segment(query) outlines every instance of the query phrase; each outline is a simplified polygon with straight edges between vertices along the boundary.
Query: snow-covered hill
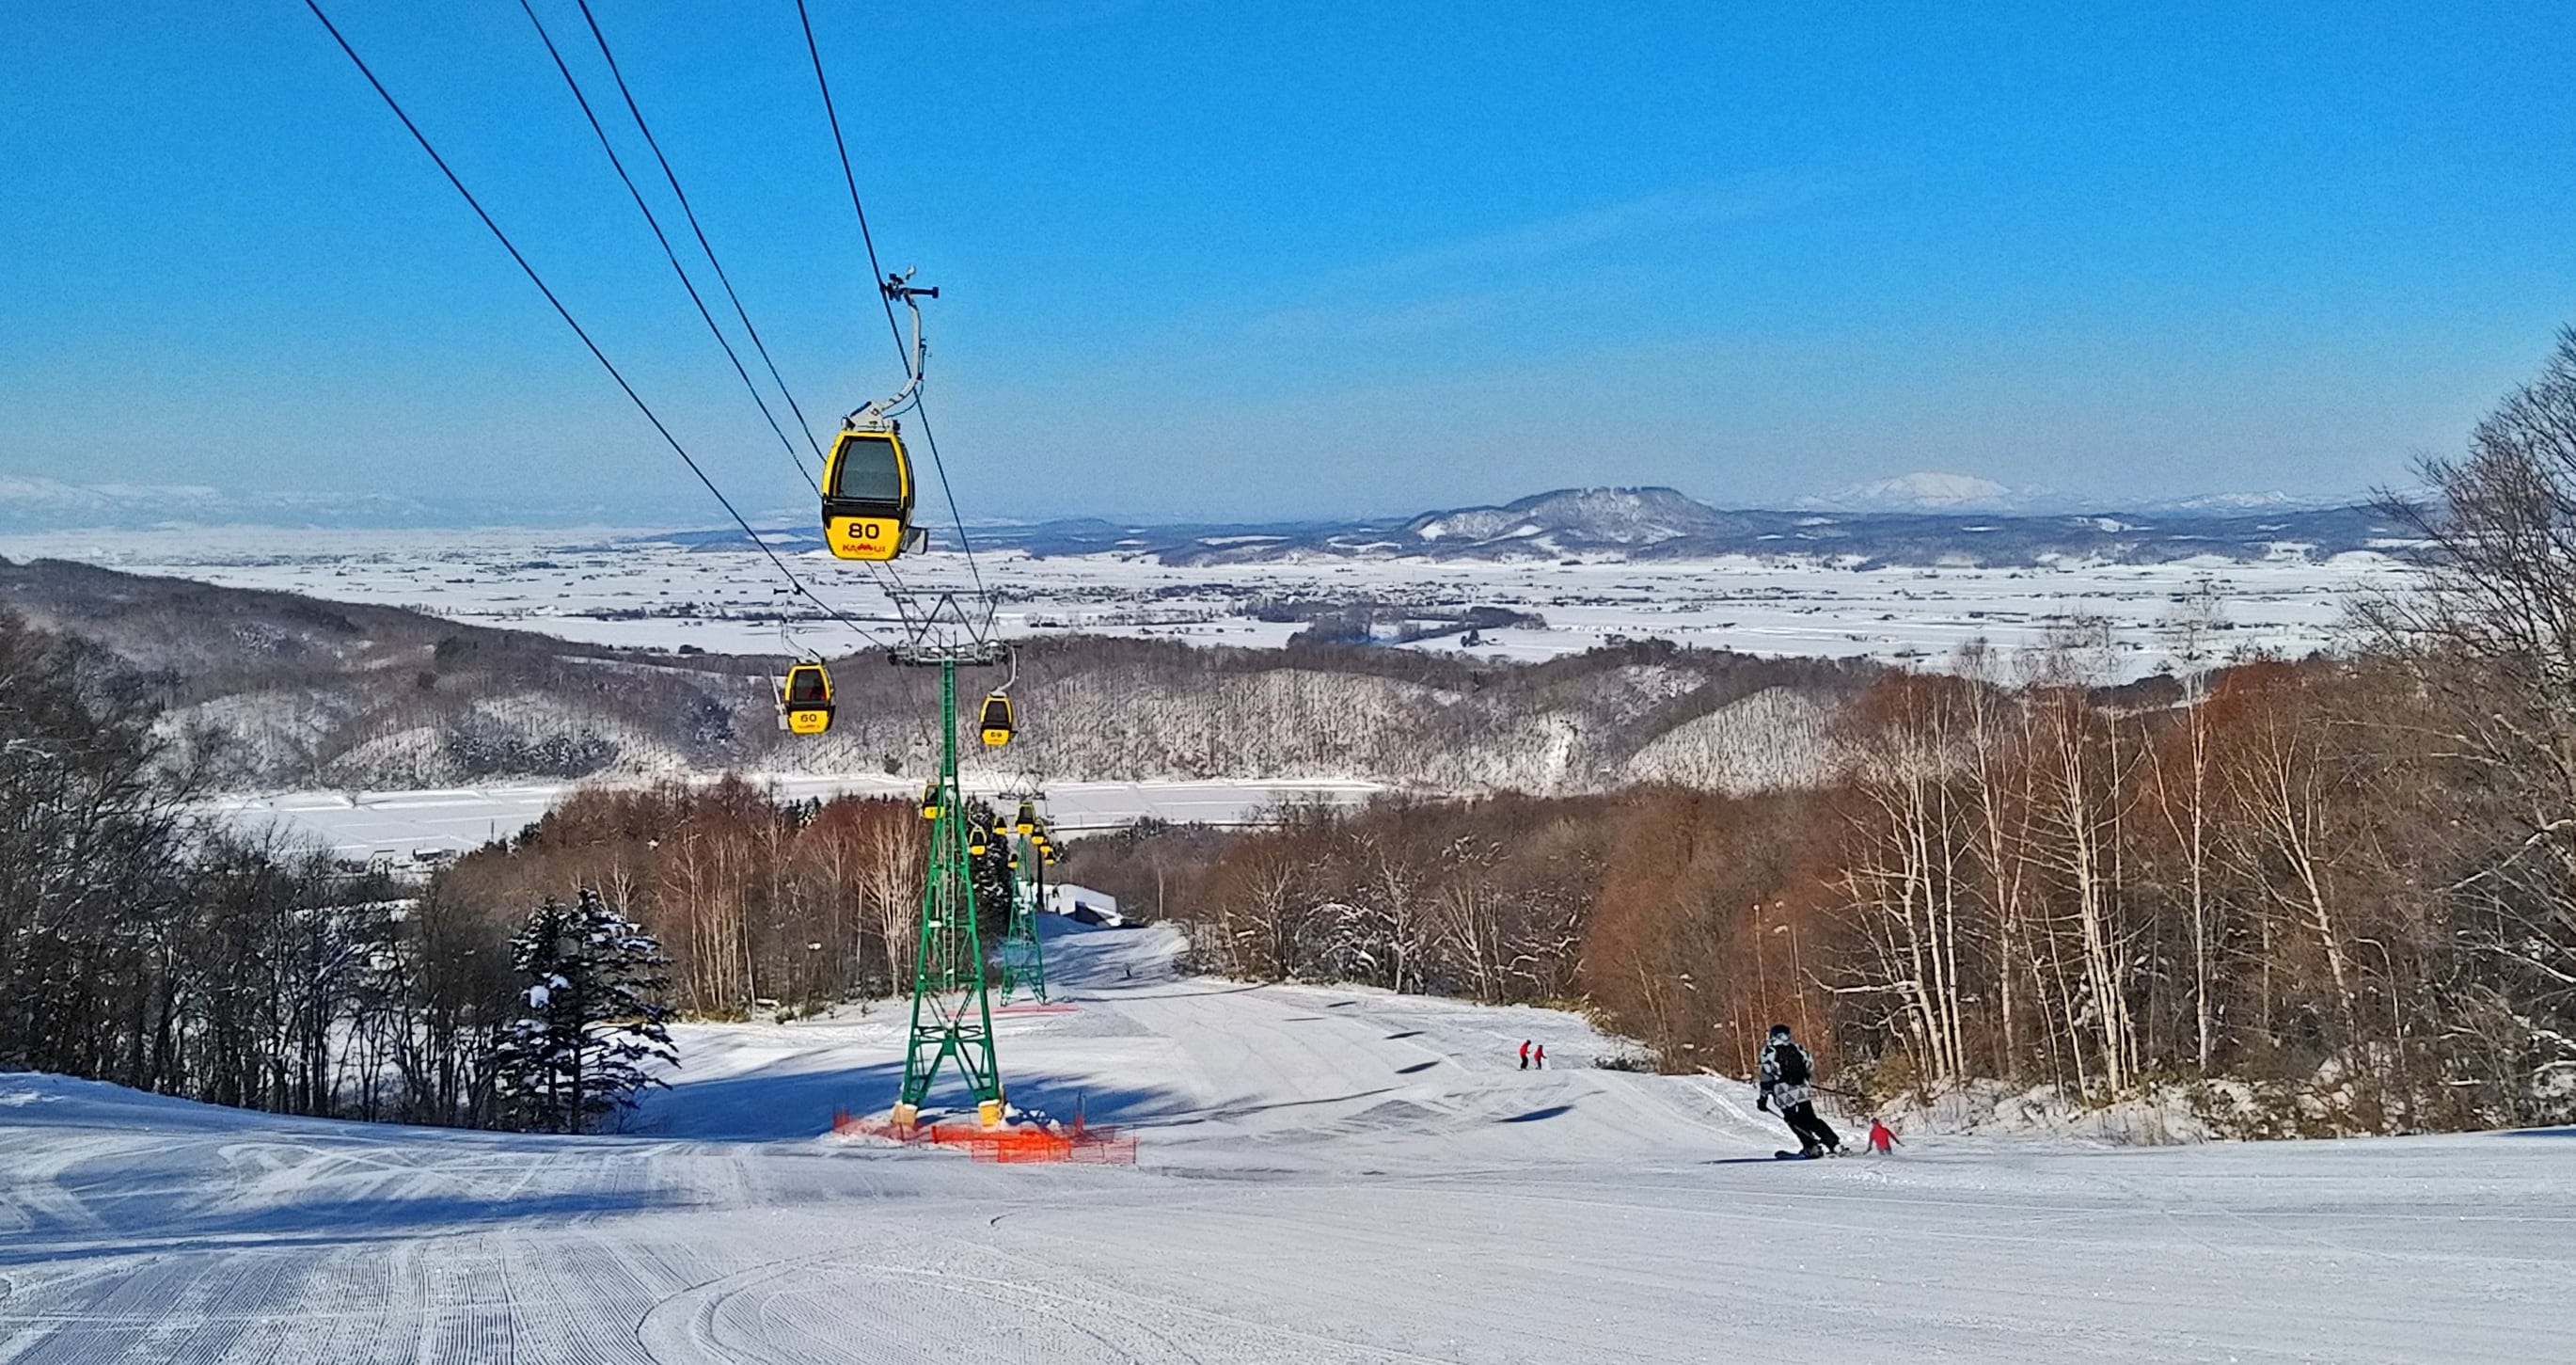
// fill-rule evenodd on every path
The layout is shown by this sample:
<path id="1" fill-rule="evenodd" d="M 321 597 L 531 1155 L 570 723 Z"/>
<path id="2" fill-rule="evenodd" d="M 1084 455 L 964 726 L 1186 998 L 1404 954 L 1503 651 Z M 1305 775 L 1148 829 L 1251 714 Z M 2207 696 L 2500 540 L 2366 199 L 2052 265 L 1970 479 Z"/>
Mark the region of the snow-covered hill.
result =
<path id="1" fill-rule="evenodd" d="M 1612 1046 L 1573 1016 L 1319 987 L 1253 986 L 1174 974 L 1171 940 L 1151 931 L 1065 930 L 1051 941 L 1073 1012 L 1003 1017 L 999 1048 L 1014 1102 L 1126 1125 L 1142 1139 L 1135 1169 L 995 1166 L 820 1137 L 834 1106 L 882 1107 L 899 1072 L 895 1009 L 787 1025 L 703 1025 L 681 1031 L 684 1066 L 632 1136 L 563 1140 L 252 1116 L 37 1075 L 0 1078 L 0 1358 L 15 1364 L 261 1361 L 284 1365 L 578 1360 L 653 1365 L 919 1361 L 1688 1362 L 1795 1355 L 1833 1361 L 2555 1361 L 2575 1330 L 2576 1132 L 2144 1150 L 1922 1138 L 1887 1159 L 1776 1163 L 1778 1130 L 1737 1082 L 1605 1072 L 1585 1064 Z M 1549 1071 L 1516 1068 L 1524 1037 L 1548 1044 Z"/>
<path id="2" fill-rule="evenodd" d="M 452 622 L 421 612 L 45 561 L 0 565 L 0 607 L 103 646 L 163 690 L 165 734 L 231 790 L 442 788 L 504 781 L 635 780 L 733 768 L 823 774 L 917 774 L 935 761 L 936 677 L 884 666 L 871 653 L 836 661 L 840 716 L 828 735 L 788 742 L 774 724 L 773 659 L 600 646 Z M 1177 643 L 1042 636 L 1022 645 L 1015 693 L 1031 722 L 1008 752 L 969 756 L 977 775 L 1042 773 L 1049 782 L 1329 780 L 1454 791 L 1582 792 L 1619 784 L 1633 756 L 1665 731 L 1766 688 L 1795 687 L 1815 706 L 1743 712 L 1736 726 L 1762 754 L 1804 753 L 1830 707 L 1870 675 L 1867 665 L 1743 656 L 1641 645 L 1528 667 L 1393 649 L 1199 650 Z M 1765 761 L 1747 769 L 1801 782 L 1815 770 Z"/>
<path id="3" fill-rule="evenodd" d="M 1685 536 L 1710 534 L 1724 528 L 1724 515 L 1669 488 L 1585 488 L 1546 492 L 1499 507 L 1483 507 L 1427 514 L 1416 518 L 1404 528 L 1413 540 L 1427 546 L 1444 542 L 1476 544 L 1519 539 L 1545 546 L 1651 546 Z"/>

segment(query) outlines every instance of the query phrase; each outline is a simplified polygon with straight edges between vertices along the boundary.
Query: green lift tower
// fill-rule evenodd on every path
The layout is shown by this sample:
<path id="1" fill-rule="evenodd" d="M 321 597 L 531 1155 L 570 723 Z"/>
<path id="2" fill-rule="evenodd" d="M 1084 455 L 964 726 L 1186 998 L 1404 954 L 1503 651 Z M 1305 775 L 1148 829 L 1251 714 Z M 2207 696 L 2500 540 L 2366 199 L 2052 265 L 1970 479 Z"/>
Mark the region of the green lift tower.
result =
<path id="1" fill-rule="evenodd" d="M 975 1102 L 979 1120 L 988 1128 L 1001 1123 L 1005 1098 L 994 1047 L 991 1010 L 968 854 L 968 830 L 958 772 L 956 673 L 960 665 L 993 665 L 1006 657 L 999 646 L 979 640 L 941 642 L 916 629 L 911 643 L 894 651 L 894 662 L 939 667 L 941 762 L 938 779 L 924 792 L 924 813 L 933 828 L 918 929 L 908 1051 L 901 1091 L 891 1117 L 896 1126 L 912 1126 L 943 1066 L 953 1060 Z"/>
<path id="2" fill-rule="evenodd" d="M 1044 903 L 1044 859 L 1039 841 L 1047 836 L 1033 814 L 1035 803 L 1043 799 L 1042 792 L 1004 792 L 1004 802 L 1017 798 L 1017 814 L 1011 818 L 1013 903 L 1000 954 L 1003 999 L 1008 1002 L 1024 994 L 1038 1003 L 1048 1002 L 1043 953 L 1035 918 Z"/>

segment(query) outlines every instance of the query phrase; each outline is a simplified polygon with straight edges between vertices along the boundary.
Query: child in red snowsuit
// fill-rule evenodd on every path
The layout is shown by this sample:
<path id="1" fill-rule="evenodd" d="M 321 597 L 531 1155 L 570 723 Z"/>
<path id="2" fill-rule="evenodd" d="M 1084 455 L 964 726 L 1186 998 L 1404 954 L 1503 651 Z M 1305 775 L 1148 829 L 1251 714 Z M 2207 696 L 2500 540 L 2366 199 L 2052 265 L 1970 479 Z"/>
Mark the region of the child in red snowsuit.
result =
<path id="1" fill-rule="evenodd" d="M 1883 1155 L 1892 1154 L 1892 1146 L 1896 1140 L 1894 1133 L 1881 1121 L 1874 1119 L 1867 1140 L 1869 1150 L 1876 1154 Z"/>

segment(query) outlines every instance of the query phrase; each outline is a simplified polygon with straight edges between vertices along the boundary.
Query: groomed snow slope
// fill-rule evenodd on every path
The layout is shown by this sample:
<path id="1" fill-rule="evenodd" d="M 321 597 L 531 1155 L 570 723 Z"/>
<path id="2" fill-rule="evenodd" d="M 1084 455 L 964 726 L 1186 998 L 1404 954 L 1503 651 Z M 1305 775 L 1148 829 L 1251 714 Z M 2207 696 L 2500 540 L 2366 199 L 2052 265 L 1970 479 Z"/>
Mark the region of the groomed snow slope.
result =
<path id="1" fill-rule="evenodd" d="M 1050 964 L 1078 1011 L 1005 1017 L 1001 1053 L 1015 1103 L 1133 1124 L 1144 1140 L 1138 1169 L 1006 1167 L 815 1137 L 835 1104 L 882 1106 L 894 1086 L 894 1009 L 784 1026 L 690 1027 L 680 1037 L 688 1068 L 628 1137 L 564 1140 L 298 1121 L 212 1109 L 54 1077 L 0 1075 L 0 1362 L 534 1362 L 1285 1361 L 2533 1361 L 2565 1359 L 2576 1321 L 2576 1133 L 2150 1150 L 1928 1140 L 1887 1160 L 1772 1162 L 1781 1135 L 1737 1084 L 1591 1070 L 1605 1043 L 1571 1017 L 1323 988 L 1247 986 L 1174 976 L 1161 932 L 1066 929 Z M 1521 1073 L 1512 1058 L 1522 1037 L 1546 1041 L 1557 1070 Z"/>

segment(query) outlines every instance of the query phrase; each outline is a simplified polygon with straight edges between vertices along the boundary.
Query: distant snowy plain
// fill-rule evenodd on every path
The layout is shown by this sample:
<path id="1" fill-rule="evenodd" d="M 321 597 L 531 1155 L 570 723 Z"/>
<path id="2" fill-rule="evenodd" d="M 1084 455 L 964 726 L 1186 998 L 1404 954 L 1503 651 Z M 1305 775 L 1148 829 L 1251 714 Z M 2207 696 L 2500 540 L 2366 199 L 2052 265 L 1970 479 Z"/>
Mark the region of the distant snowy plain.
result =
<path id="1" fill-rule="evenodd" d="M 2576 1326 L 2576 1131 L 2125 1150 L 2043 1139 L 1914 1139 L 1889 1158 L 1775 1162 L 1785 1132 L 1737 1081 L 1594 1069 L 1622 1046 L 1568 1014 L 1325 987 L 1252 985 L 1179 974 L 1167 930 L 1083 930 L 1051 922 L 1051 973 L 1076 1009 L 1000 1019 L 1000 1062 L 1015 1105 L 1125 1126 L 1141 1140 L 1136 1168 L 996 1166 L 824 1137 L 834 1107 L 881 1111 L 900 1076 L 901 1011 L 885 1006 L 788 1024 L 690 1025 L 677 1031 L 684 1064 L 625 1136 L 570 1139 L 383 1127 L 243 1114 L 27 1073 L 0 1074 L 0 1359 L 13 1365 L 597 1362 L 601 1365 L 834 1365 L 839 1362 L 1666 1362 L 1761 1361 L 2533 1363 L 2565 1360 Z M 1519 1070 L 1521 1040 L 1545 1043 L 1551 1069 Z"/>
<path id="2" fill-rule="evenodd" d="M 1254 619 L 1263 600 L 1371 600 L 1403 612 L 1495 606 L 1542 615 L 1547 627 L 1489 630 L 1471 653 L 1532 661 L 1591 648 L 1616 635 L 1768 655 L 1859 657 L 1936 666 L 1975 639 L 2007 649 L 2036 644 L 2079 617 L 2109 622 L 2121 676 L 2143 676 L 2165 661 L 2180 598 L 2205 581 L 2225 606 L 2219 652 L 2261 648 L 2296 655 L 2329 643 L 2355 595 L 2402 587 L 2409 571 L 2381 554 L 2349 553 L 2319 562 L 2286 545 L 2270 560 L 2195 559 L 2162 564 L 2060 563 L 2023 568 L 1855 567 L 1809 559 L 1627 560 L 1597 556 L 1495 563 L 1319 556 L 1293 562 L 1183 567 L 1116 553 L 1037 558 L 1018 552 L 908 556 L 894 570 L 911 587 L 994 585 L 1003 597 L 997 625 L 1008 636 L 1079 632 L 1253 646 L 1281 645 L 1300 623 Z M 63 557 L 133 571 L 420 610 L 453 619 L 617 646 L 755 653 L 781 652 L 777 573 L 754 551 L 694 550 L 613 531 L 285 531 L 240 528 L 0 536 L 0 557 Z M 887 571 L 814 553 L 790 558 L 825 600 L 890 632 Z M 869 642 L 806 606 L 797 644 L 835 654 L 863 649 Z M 1455 635 L 1416 647 L 1459 649 Z"/>

